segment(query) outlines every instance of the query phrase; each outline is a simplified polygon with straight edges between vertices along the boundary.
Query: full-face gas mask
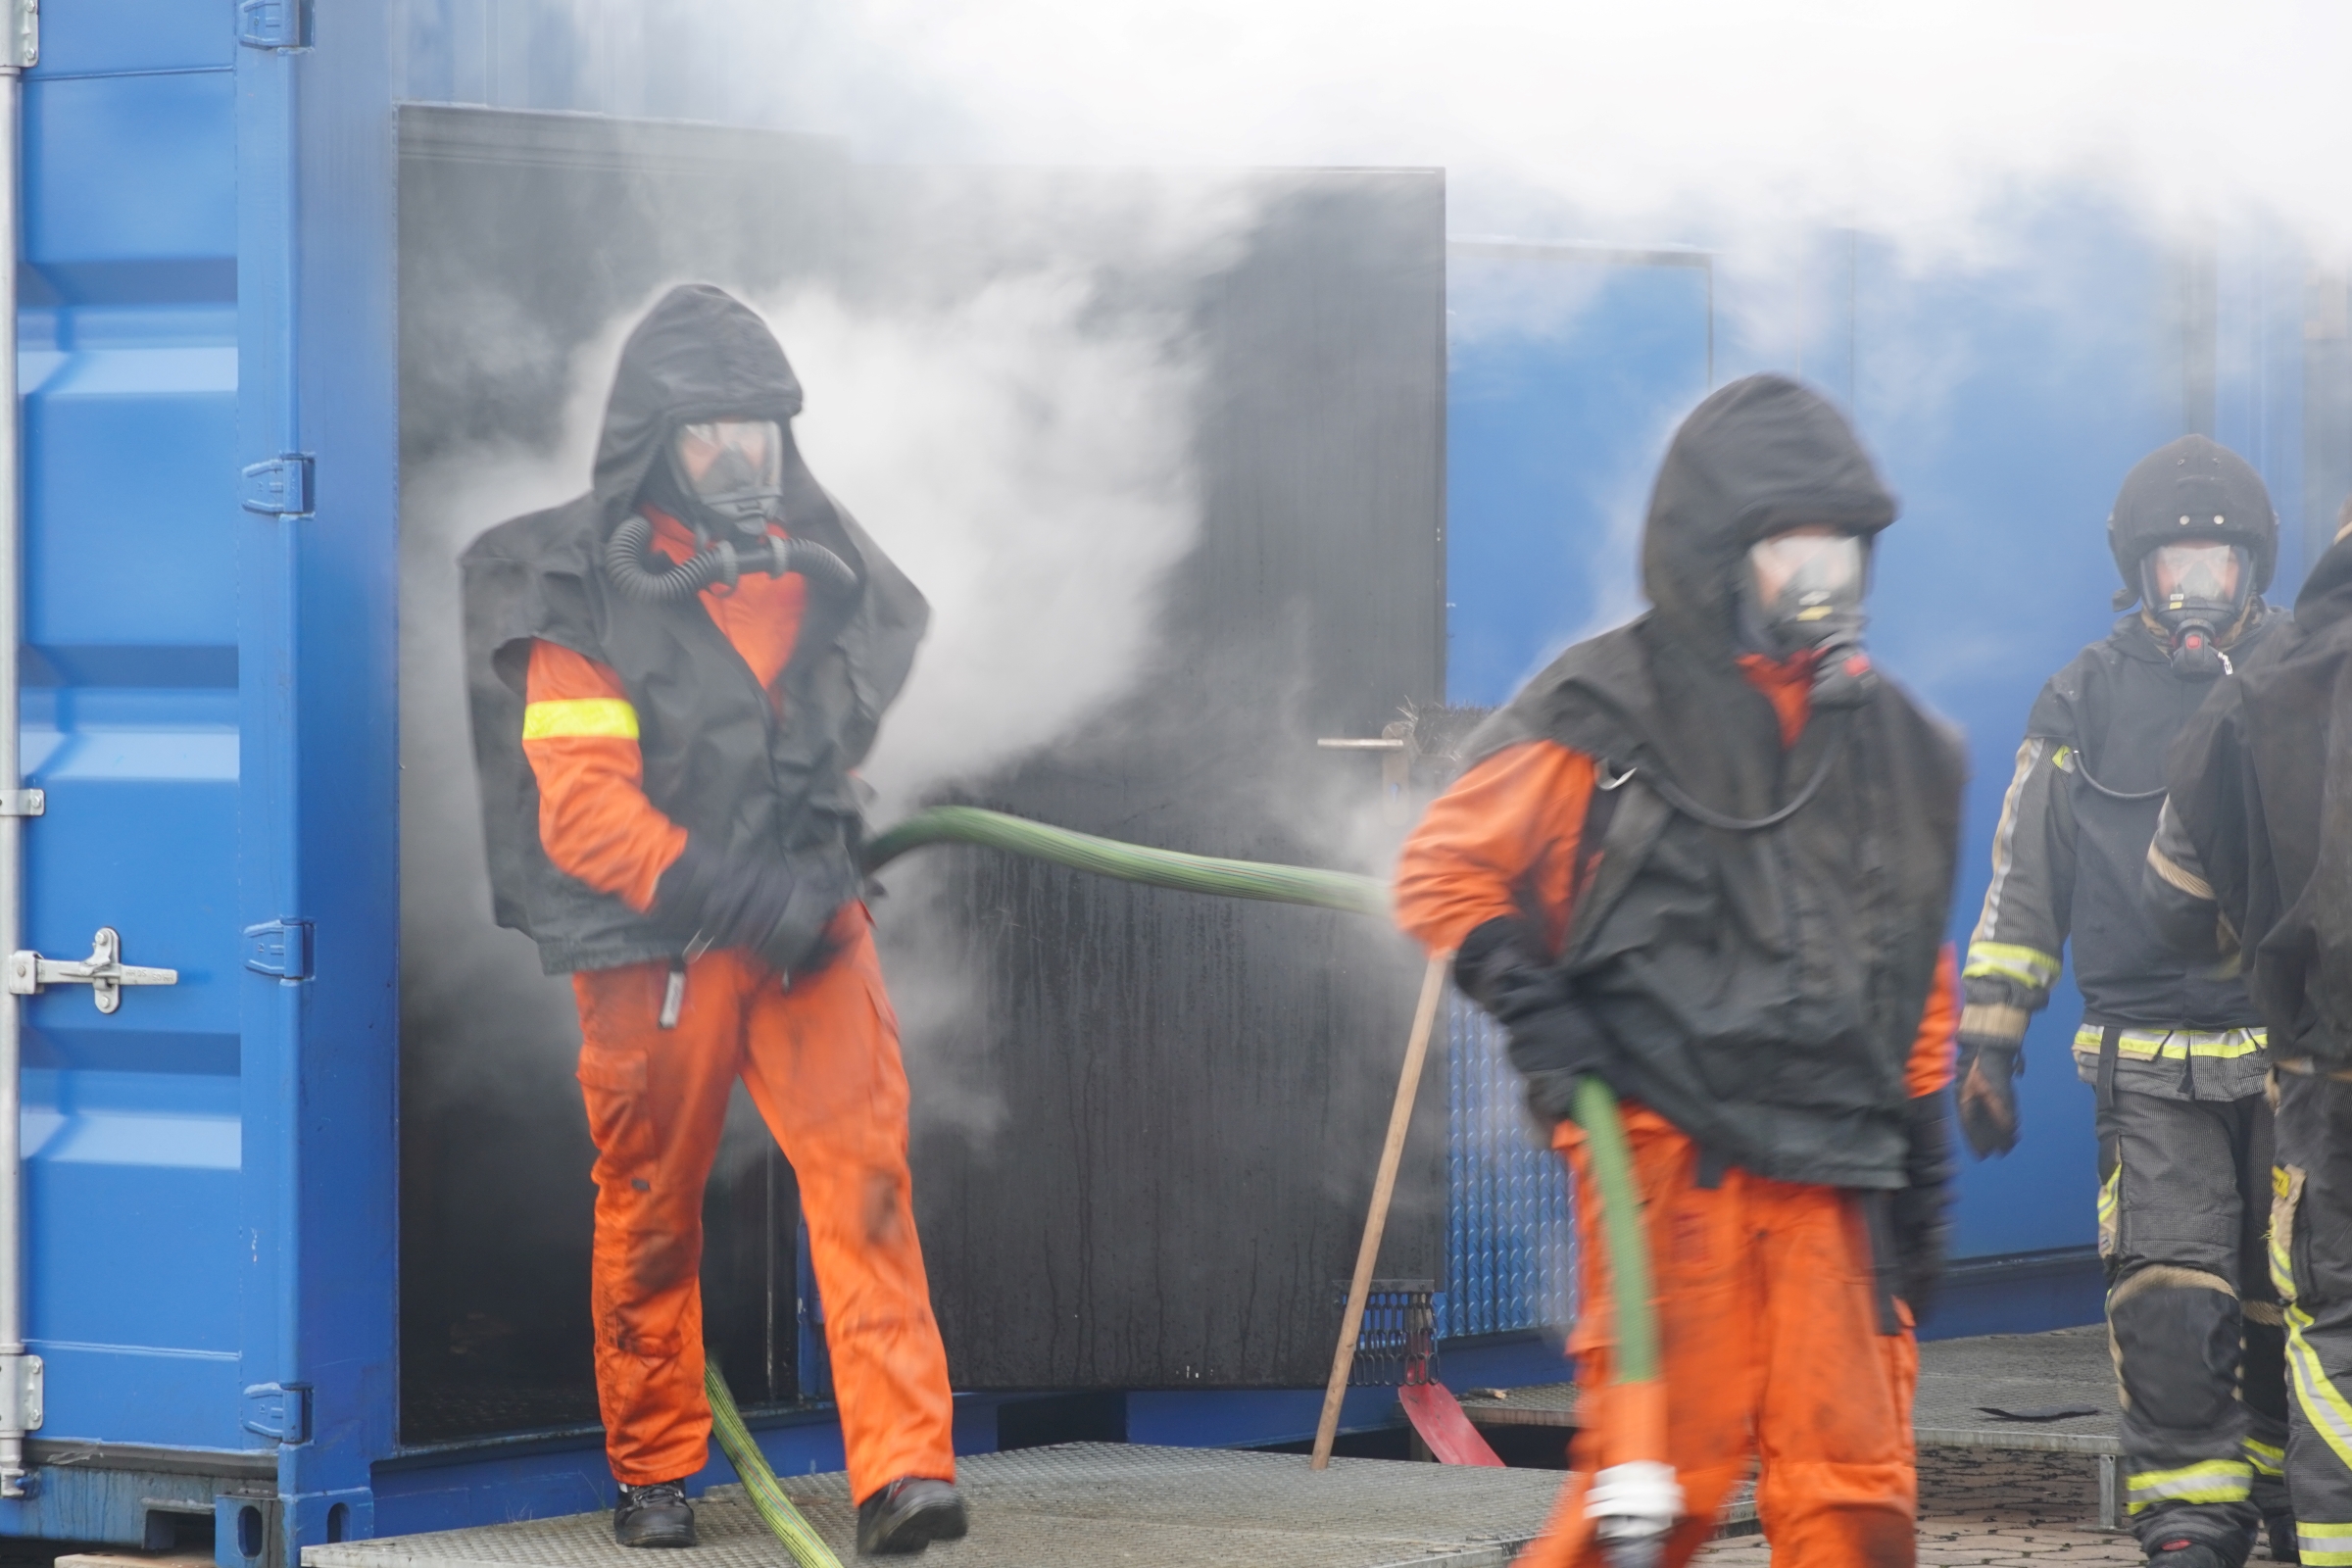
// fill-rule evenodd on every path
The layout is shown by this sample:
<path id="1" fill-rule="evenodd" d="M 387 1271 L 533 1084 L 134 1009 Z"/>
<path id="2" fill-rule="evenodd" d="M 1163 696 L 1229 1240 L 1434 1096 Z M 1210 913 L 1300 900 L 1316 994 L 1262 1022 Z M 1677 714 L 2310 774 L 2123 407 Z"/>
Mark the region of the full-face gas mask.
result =
<path id="1" fill-rule="evenodd" d="M 693 530 L 698 554 L 672 565 L 647 555 L 653 527 L 644 515 L 633 513 L 616 526 L 606 546 L 606 573 L 625 597 L 652 603 L 682 603 L 709 586 L 731 590 L 741 573 L 803 574 L 814 591 L 837 595 L 855 592 L 859 582 L 852 567 L 820 543 L 804 537 L 785 538 L 769 532 L 786 514 L 784 480 L 789 433 L 774 419 L 738 417 L 679 424 L 649 471 L 639 496 Z"/>
<path id="2" fill-rule="evenodd" d="M 783 429 L 776 421 L 764 419 L 723 419 L 681 424 L 665 447 L 667 500 L 675 500 L 684 508 L 678 519 L 701 535 L 719 539 L 758 540 L 782 513 Z"/>
<path id="3" fill-rule="evenodd" d="M 2187 679 L 2211 680 L 2230 667 L 2220 643 L 2240 620 L 2251 595 L 2253 574 L 2247 548 L 2223 539 L 2206 538 L 2160 545 L 2148 551 L 2140 563 L 2140 595 L 2149 614 L 2168 634 L 2170 658 L 2175 670 Z"/>
<path id="4" fill-rule="evenodd" d="M 1860 535 L 1824 529 L 1799 529 L 1768 537 L 1749 548 L 1741 574 L 1740 602 L 1743 639 L 1749 646 L 1784 659 L 1810 652 L 1817 655 L 1811 703 L 1821 709 L 1852 708 L 1866 700 L 1875 686 L 1875 671 L 1862 645 L 1870 558 L 1869 540 Z"/>

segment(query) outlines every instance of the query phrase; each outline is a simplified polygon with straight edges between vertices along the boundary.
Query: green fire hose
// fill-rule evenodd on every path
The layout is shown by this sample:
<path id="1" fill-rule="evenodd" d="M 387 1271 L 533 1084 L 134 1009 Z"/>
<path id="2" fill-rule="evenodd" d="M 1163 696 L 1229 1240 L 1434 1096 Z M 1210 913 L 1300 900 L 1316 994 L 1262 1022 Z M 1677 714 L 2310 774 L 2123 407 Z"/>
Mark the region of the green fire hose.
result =
<path id="1" fill-rule="evenodd" d="M 916 848 L 949 842 L 1017 854 L 1103 877 L 1191 893 L 1300 905 L 1383 917 L 1391 907 L 1386 884 L 1368 876 L 1159 850 L 1080 833 L 978 808 L 950 806 L 924 809 L 864 843 L 861 861 L 869 873 Z M 1587 1134 L 1614 1289 L 1619 1344 L 1616 1377 L 1620 1384 L 1656 1385 L 1659 1377 L 1657 1330 L 1651 1305 L 1649 1261 L 1624 1132 L 1615 1098 L 1597 1077 L 1582 1081 L 1574 1101 L 1574 1117 Z M 720 1446 L 741 1477 L 757 1510 L 802 1568 L 840 1568 L 837 1559 L 788 1498 L 750 1435 L 714 1363 L 706 1375 Z"/>

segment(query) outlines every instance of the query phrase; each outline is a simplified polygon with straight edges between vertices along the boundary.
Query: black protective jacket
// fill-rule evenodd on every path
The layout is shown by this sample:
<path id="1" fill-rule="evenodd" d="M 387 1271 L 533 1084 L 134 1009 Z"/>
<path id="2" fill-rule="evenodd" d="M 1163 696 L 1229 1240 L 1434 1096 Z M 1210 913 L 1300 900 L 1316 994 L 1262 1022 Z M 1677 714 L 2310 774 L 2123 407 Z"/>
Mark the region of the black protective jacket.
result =
<path id="1" fill-rule="evenodd" d="M 2075 1052 L 2084 1076 L 2093 1074 L 2101 1035 L 2110 1024 L 2120 1030 L 2118 1087 L 2174 1098 L 2231 1100 L 2260 1092 L 2267 1063 L 2254 1037 L 2260 1018 L 2238 978 L 2176 954 L 2156 929 L 2140 894 L 2142 871 L 2161 808 L 2166 753 L 2215 684 L 2180 677 L 2141 616 L 2133 612 L 2050 678 L 2034 706 L 1994 837 L 1991 877 L 1965 967 L 1965 1032 L 1991 1039 L 2021 1040 L 2031 1014 L 2045 1005 L 2069 939 L 2085 1014 Z M 2229 652 L 2240 671 L 2260 668 L 2273 655 L 2285 615 L 2259 604 L 2253 621 Z"/>
<path id="2" fill-rule="evenodd" d="M 620 359 L 587 495 L 490 528 L 462 557 L 471 719 L 497 921 L 534 937 L 549 973 L 609 967 L 676 954 L 681 936 L 553 867 L 540 845 L 537 787 L 520 746 L 530 642 L 559 643 L 615 670 L 637 711 L 646 794 L 656 808 L 721 854 L 855 858 L 862 819 L 849 771 L 868 750 L 884 710 L 903 686 L 928 616 L 922 596 L 793 456 L 786 472 L 786 529 L 837 553 L 859 577 L 854 594 L 811 597 L 775 704 L 699 602 L 656 606 L 620 596 L 600 564 L 606 539 L 634 507 L 648 471 L 680 423 L 722 416 L 771 417 L 786 426 L 802 406 L 802 390 L 773 335 L 758 316 L 716 288 L 695 284 L 670 291 L 632 332 Z"/>
<path id="3" fill-rule="evenodd" d="M 2191 956 L 2243 952 L 2248 989 L 2270 1032 L 2272 1055 L 2284 1062 L 2315 1058 L 2333 1070 L 2352 1065 L 2352 540 L 2338 540 L 2314 566 L 2265 666 L 2224 679 L 2180 734 L 2171 755 L 2168 776 L 2171 792 L 2141 884 L 2166 937 Z"/>
<path id="4" fill-rule="evenodd" d="M 1610 1076 L 1622 1093 L 1659 1111 L 1715 1157 L 1777 1179 L 1880 1190 L 1904 1187 L 1910 1141 L 1906 1069 L 1935 978 L 1953 878 L 1964 762 L 1957 738 L 1886 678 L 1857 710 L 1814 711 L 1794 748 L 1784 748 L 1776 712 L 1736 664 L 1734 583 L 1754 541 L 1795 525 L 1822 522 L 1873 533 L 1892 519 L 1894 505 L 1842 417 L 1813 392 L 1778 376 L 1755 376 L 1722 389 L 1691 414 L 1667 455 L 1651 501 L 1643 546 L 1644 586 L 1654 608 L 1632 624 L 1571 648 L 1472 737 L 1472 759 L 1542 737 L 1597 759 L 1607 779 L 1634 769 L 1601 849 L 1591 922 L 1562 958 L 1612 1046 Z M 1809 800 L 1781 824 L 1748 832 L 1713 827 L 1668 803 L 1666 791 L 1730 818 L 1765 819 L 1820 779 Z"/>

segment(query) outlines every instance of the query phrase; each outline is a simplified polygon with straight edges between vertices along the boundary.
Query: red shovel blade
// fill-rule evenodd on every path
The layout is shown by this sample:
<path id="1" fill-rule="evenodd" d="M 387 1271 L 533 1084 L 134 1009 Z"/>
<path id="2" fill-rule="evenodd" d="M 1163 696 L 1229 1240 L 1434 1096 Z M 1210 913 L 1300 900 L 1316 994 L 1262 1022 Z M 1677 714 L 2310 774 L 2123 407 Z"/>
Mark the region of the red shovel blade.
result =
<path id="1" fill-rule="evenodd" d="M 1467 1418 L 1453 1395 L 1440 1383 L 1404 1384 L 1397 1393 L 1409 1422 L 1438 1460 L 1444 1464 L 1504 1467 L 1502 1462 Z"/>

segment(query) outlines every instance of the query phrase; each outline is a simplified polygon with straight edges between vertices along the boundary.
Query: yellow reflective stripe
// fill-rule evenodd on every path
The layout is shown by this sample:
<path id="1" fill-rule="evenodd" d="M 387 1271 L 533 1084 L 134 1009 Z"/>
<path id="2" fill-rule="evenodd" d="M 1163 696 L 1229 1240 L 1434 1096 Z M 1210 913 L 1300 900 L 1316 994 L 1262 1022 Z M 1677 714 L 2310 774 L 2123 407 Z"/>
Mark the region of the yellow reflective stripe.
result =
<path id="1" fill-rule="evenodd" d="M 570 737 L 638 738 L 640 733 L 637 712 L 628 701 L 612 698 L 590 698 L 532 702 L 525 707 L 522 736 L 523 741 Z"/>
<path id="2" fill-rule="evenodd" d="M 2268 1476 L 2283 1475 L 2284 1452 L 2282 1447 L 2267 1444 L 2250 1437 L 2241 1439 L 2241 1447 L 2247 1459 L 2258 1473 Z"/>
<path id="3" fill-rule="evenodd" d="M 2116 1166 L 2101 1184 L 2096 1203 L 2096 1223 L 2099 1252 L 2102 1257 L 2112 1257 L 2117 1250 L 2117 1224 L 2121 1163 L 2119 1156 Z"/>
<path id="4" fill-rule="evenodd" d="M 2315 1321 L 2310 1314 L 2290 1305 L 2284 1314 L 2287 1327 L 2287 1357 L 2294 1393 L 2312 1428 L 2318 1432 L 2342 1463 L 2352 1468 L 2352 1405 L 2327 1377 L 2319 1357 L 2305 1338 L 2304 1331 Z"/>
<path id="5" fill-rule="evenodd" d="M 2243 1460 L 2211 1460 L 2170 1470 L 2132 1473 L 2127 1478 L 2131 1510 L 2135 1512 L 2158 1501 L 2222 1502 L 2243 1500 L 2251 1494 L 2252 1467 Z"/>
<path id="6" fill-rule="evenodd" d="M 2146 1061 L 2186 1056 L 2203 1059 L 2239 1059 L 2264 1050 L 2268 1033 L 2260 1027 L 2221 1031 L 2126 1029 L 2119 1032 L 2118 1056 Z M 2096 1024 L 2083 1024 L 2073 1039 L 2076 1054 L 2095 1058 L 2101 1048 L 2103 1029 Z"/>
<path id="7" fill-rule="evenodd" d="M 2352 1523 L 2316 1522 L 2297 1519 L 2296 1532 L 2301 1560 L 2305 1563 L 2319 1565 L 2352 1565 Z"/>
<path id="8" fill-rule="evenodd" d="M 2291 1306 L 2296 1295 L 2292 1267 L 2291 1241 L 2305 1174 L 2299 1166 L 2275 1165 L 2273 1171 L 2274 1198 L 2272 1202 L 2268 1238 L 2268 1255 L 2274 1287 L 2282 1303 Z"/>
<path id="9" fill-rule="evenodd" d="M 2031 987 L 2046 987 L 2058 976 L 2061 965 L 2056 956 L 2019 945 L 1988 942 L 1973 942 L 1969 949 L 1964 977 L 1990 977 L 2012 979 Z"/>

